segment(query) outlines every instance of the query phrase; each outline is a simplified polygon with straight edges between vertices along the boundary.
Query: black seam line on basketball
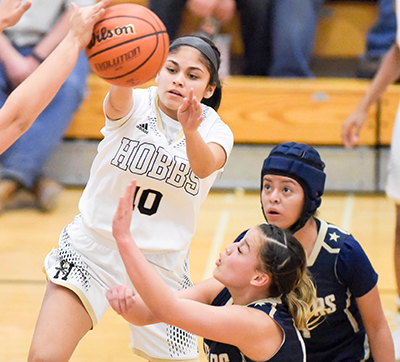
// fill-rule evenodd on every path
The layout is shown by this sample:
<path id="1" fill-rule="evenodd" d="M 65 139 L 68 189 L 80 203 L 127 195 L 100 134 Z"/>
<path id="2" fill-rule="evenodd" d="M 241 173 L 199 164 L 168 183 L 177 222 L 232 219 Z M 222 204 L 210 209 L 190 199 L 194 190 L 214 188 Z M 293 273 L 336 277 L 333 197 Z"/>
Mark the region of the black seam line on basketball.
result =
<path id="1" fill-rule="evenodd" d="M 105 21 L 112 19 L 121 18 L 138 19 L 146 23 L 152 27 L 155 30 L 154 24 L 149 21 L 138 16 L 122 15 L 114 15 L 116 16 L 109 17 L 105 19 L 101 20 L 97 23 L 96 22 L 95 27 L 99 24 L 100 24 Z M 156 24 L 159 25 L 161 24 Z"/>
<path id="2" fill-rule="evenodd" d="M 106 48 L 91 55 L 87 58 L 89 59 L 104 52 L 130 43 L 148 37 L 156 35 L 157 36 L 161 34 L 165 34 L 168 32 L 164 31 L 159 31 L 161 32 L 150 33 L 152 34 L 147 34 L 137 38 L 131 39 L 113 46 Z M 158 43 L 158 40 L 157 41 Z"/>
<path id="3" fill-rule="evenodd" d="M 156 46 L 152 53 L 137 67 L 134 69 L 122 75 L 114 77 L 108 77 L 102 76 L 103 79 L 108 80 L 112 80 L 119 79 L 128 75 L 136 71 L 146 64 L 149 59 L 153 56 L 157 48 L 157 46 Z"/>

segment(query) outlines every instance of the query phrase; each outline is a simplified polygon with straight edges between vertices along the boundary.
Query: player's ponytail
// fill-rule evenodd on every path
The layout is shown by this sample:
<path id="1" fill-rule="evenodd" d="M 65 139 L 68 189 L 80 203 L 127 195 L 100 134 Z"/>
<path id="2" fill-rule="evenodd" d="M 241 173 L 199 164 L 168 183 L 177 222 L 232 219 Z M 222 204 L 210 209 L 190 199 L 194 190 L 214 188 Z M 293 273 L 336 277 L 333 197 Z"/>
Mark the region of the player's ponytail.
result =
<path id="1" fill-rule="evenodd" d="M 263 269 L 271 276 L 271 282 L 269 292 L 269 297 L 281 297 L 283 301 L 287 304 L 290 312 L 298 329 L 308 329 L 311 323 L 315 323 L 315 318 L 319 312 L 313 308 L 317 305 L 316 290 L 309 276 L 306 261 L 306 256 L 303 247 L 295 237 L 289 232 L 273 225 L 267 224 L 261 224 L 260 227 L 266 237 L 266 242 L 261 245 L 260 250 L 260 257 L 263 264 Z"/>

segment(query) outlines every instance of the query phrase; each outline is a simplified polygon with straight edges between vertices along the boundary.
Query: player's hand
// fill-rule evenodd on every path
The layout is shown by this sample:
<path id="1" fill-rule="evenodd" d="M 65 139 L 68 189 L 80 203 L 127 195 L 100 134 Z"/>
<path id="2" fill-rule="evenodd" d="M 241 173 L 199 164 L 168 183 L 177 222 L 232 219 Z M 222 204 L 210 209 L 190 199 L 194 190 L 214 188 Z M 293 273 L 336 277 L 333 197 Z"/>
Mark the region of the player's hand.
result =
<path id="1" fill-rule="evenodd" d="M 17 23 L 25 12 L 29 9 L 31 5 L 31 1 L 27 1 L 21 5 L 21 0 L 2 0 L 0 3 L 0 32 L 4 30 L 5 28 L 13 26 Z"/>
<path id="2" fill-rule="evenodd" d="M 202 112 L 201 104 L 194 95 L 194 90 L 191 88 L 188 96 L 184 98 L 182 105 L 178 108 L 177 117 L 178 115 L 178 120 L 181 124 L 184 132 L 193 132 L 197 130 L 203 119 Z"/>
<path id="3" fill-rule="evenodd" d="M 127 187 L 124 195 L 120 197 L 120 198 L 116 213 L 114 215 L 112 227 L 112 232 L 115 239 L 117 243 L 132 242 L 132 237 L 130 233 L 130 227 L 132 216 L 133 204 L 134 196 L 136 188 L 136 180 L 133 180 Z"/>
<path id="4" fill-rule="evenodd" d="M 118 315 L 124 315 L 133 307 L 134 303 L 134 294 L 135 296 L 134 290 L 129 286 L 122 285 L 112 288 L 107 291 L 106 296 L 111 307 L 115 310 Z"/>
<path id="5" fill-rule="evenodd" d="M 236 2 L 233 0 L 219 0 L 217 3 L 213 12 L 213 16 L 222 24 L 225 24 L 229 22 L 233 17 L 235 13 L 236 6 Z"/>
<path id="6" fill-rule="evenodd" d="M 71 7 L 72 13 L 70 23 L 71 21 L 71 26 L 70 33 L 77 38 L 80 42 L 83 48 L 87 46 L 90 41 L 92 37 L 92 33 L 93 27 L 98 20 L 102 17 L 105 11 L 105 7 L 111 4 L 112 0 L 103 0 L 92 6 L 78 7 L 75 3 L 71 3 Z"/>
<path id="7" fill-rule="evenodd" d="M 366 111 L 356 110 L 346 119 L 342 125 L 341 137 L 343 143 L 346 148 L 351 148 L 359 142 L 359 136 L 360 132 L 366 121 L 368 115 Z"/>
<path id="8" fill-rule="evenodd" d="M 215 8 L 216 7 L 219 0 L 188 0 L 186 6 L 191 13 L 198 17 L 203 18 L 207 17 L 212 16 Z"/>

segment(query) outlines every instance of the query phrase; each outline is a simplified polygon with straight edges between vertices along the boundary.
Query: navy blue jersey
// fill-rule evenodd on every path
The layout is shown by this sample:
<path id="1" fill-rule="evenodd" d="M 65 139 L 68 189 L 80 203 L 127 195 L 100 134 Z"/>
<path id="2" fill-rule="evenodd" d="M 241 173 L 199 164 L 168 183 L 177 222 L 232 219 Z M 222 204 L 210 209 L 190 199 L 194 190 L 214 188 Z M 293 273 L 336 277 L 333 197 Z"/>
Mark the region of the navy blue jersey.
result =
<path id="1" fill-rule="evenodd" d="M 319 230 L 317 240 L 312 252 L 308 259 L 308 267 L 317 290 L 317 294 L 323 317 L 315 328 L 310 331 L 302 331 L 306 347 L 308 362 L 316 362 L 327 361 L 331 362 L 356 361 L 373 361 L 369 348 L 367 337 L 360 313 L 356 303 L 356 298 L 361 297 L 373 289 L 377 283 L 378 276 L 362 248 L 352 235 L 336 226 L 321 220 L 316 219 Z M 235 240 L 239 241 L 244 236 L 245 231 Z"/>
<path id="2" fill-rule="evenodd" d="M 305 349 L 304 342 L 299 331 L 295 328 L 293 319 L 288 310 L 287 306 L 282 303 L 279 298 L 270 298 L 251 303 L 247 306 L 260 310 L 268 314 L 283 330 L 283 342 L 277 353 L 271 358 L 266 361 L 270 362 L 305 362 Z M 252 360 L 243 355 L 239 349 L 235 346 L 204 339 L 204 350 L 210 362 L 252 362 Z M 224 306 L 231 300 L 231 296 L 227 288 L 224 288 L 214 300 L 212 305 L 217 306 Z"/>

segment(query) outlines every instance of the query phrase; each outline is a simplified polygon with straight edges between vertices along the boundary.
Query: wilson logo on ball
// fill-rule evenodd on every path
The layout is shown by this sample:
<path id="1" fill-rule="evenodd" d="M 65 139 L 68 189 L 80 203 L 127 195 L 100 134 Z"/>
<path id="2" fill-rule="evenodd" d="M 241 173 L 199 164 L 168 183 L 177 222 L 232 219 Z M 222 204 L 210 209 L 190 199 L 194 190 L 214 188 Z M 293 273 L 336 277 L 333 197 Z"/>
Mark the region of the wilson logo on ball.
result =
<path id="1" fill-rule="evenodd" d="M 90 49 L 96 45 L 96 44 L 106 40 L 115 36 L 119 37 L 119 36 L 131 34 L 135 34 L 136 33 L 133 25 L 132 24 L 128 24 L 128 25 L 121 27 L 117 27 L 114 29 L 109 29 L 105 27 L 101 28 L 100 30 L 95 33 L 93 33 L 92 38 L 90 42 L 86 48 Z"/>

